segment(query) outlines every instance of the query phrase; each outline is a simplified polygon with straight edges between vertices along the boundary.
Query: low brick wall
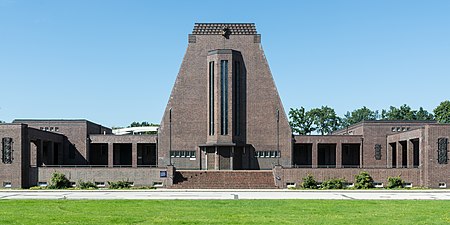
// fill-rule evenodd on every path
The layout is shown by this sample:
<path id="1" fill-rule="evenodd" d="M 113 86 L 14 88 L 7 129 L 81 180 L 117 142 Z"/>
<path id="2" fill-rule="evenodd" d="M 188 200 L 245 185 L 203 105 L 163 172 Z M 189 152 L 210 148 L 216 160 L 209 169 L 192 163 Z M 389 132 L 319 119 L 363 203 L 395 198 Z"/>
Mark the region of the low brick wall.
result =
<path id="1" fill-rule="evenodd" d="M 38 167 L 37 182 L 46 182 L 50 183 L 52 173 L 57 172 L 63 173 L 72 182 L 78 183 L 79 180 L 97 182 L 104 182 L 107 187 L 107 181 L 116 181 L 127 180 L 134 183 L 134 186 L 153 186 L 155 182 L 162 183 L 163 187 L 171 186 L 172 184 L 173 173 L 171 168 L 149 168 L 145 167 L 137 168 L 116 168 L 100 167 L 102 168 L 94 167 Z M 160 176 L 161 171 L 167 171 L 167 178 L 161 178 Z"/>
<path id="2" fill-rule="evenodd" d="M 305 168 L 275 168 L 274 173 L 278 180 L 280 186 L 286 188 L 286 183 L 296 183 L 298 187 L 302 182 L 302 178 L 306 177 L 309 174 L 314 176 L 315 180 L 319 182 L 327 180 L 331 178 L 343 178 L 349 182 L 354 183 L 355 179 L 355 175 L 359 174 L 362 171 L 366 171 L 371 175 L 375 182 L 381 182 L 386 188 L 388 177 L 400 176 L 405 182 L 410 183 L 414 186 L 423 186 L 420 180 L 420 170 L 415 168 L 413 169 L 370 169 L 348 168 L 343 168 L 339 169 L 333 168 L 313 169 Z"/>

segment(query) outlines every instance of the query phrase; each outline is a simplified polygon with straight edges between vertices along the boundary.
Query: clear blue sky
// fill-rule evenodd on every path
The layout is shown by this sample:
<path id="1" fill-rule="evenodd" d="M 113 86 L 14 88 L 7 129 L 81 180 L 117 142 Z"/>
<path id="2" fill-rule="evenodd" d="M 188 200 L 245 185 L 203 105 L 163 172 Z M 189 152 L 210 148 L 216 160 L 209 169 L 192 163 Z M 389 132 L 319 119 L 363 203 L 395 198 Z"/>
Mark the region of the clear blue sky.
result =
<path id="1" fill-rule="evenodd" d="M 206 1 L 118 1 L 0 0 L 0 119 L 9 122 L 16 118 L 84 118 L 108 126 L 127 126 L 133 121 L 146 121 L 159 123 L 177 74 L 187 46 L 187 35 L 191 32 L 195 22 L 254 22 L 262 36 L 262 43 L 286 111 L 290 108 L 303 106 L 307 109 L 327 105 L 334 108 L 339 115 L 363 106 L 373 109 L 380 109 L 407 104 L 414 108 L 423 107 L 431 112 L 442 100 L 450 99 L 450 0 L 415 1 L 411 0 L 361 1 Z"/>

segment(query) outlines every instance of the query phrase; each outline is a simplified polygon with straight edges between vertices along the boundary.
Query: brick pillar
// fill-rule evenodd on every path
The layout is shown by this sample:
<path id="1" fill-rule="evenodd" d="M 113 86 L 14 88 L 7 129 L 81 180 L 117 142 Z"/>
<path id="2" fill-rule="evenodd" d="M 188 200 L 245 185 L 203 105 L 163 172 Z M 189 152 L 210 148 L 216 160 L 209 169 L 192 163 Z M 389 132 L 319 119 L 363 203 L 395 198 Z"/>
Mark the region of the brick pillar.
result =
<path id="1" fill-rule="evenodd" d="M 312 145 L 312 154 L 311 158 L 312 162 L 312 168 L 317 168 L 318 166 L 318 146 L 316 141 L 314 141 Z"/>
<path id="2" fill-rule="evenodd" d="M 407 168 L 413 168 L 413 156 L 414 156 L 413 152 L 413 148 L 414 146 L 412 142 L 410 141 L 412 140 L 407 140 Z"/>
<path id="3" fill-rule="evenodd" d="M 402 168 L 402 160 L 403 162 L 402 152 L 403 150 L 401 145 L 400 142 L 396 142 L 397 154 L 397 168 Z"/>
<path id="4" fill-rule="evenodd" d="M 38 143 L 37 154 L 37 159 L 38 165 L 36 166 L 41 166 L 43 163 L 43 146 L 44 148 L 43 140 L 41 139 L 39 140 L 38 141 L 39 145 Z"/>
<path id="5" fill-rule="evenodd" d="M 113 167 L 114 163 L 113 158 L 114 160 L 114 147 L 113 149 L 114 144 L 112 143 L 108 143 L 108 167 Z"/>
<path id="6" fill-rule="evenodd" d="M 386 163 L 387 163 L 386 167 L 388 168 L 392 168 L 392 148 L 390 144 L 391 143 L 387 143 L 386 150 Z"/>
<path id="7" fill-rule="evenodd" d="M 34 141 L 30 141 L 30 166 L 32 166 L 33 167 L 38 165 L 37 159 L 38 157 L 37 158 L 38 147 L 39 149 L 38 143 Z"/>
<path id="8" fill-rule="evenodd" d="M 230 170 L 233 170 L 234 169 L 233 165 L 234 157 L 234 151 L 235 147 L 233 146 L 231 147 L 230 162 Z"/>
<path id="9" fill-rule="evenodd" d="M 215 156 L 214 154 L 215 159 L 214 168 L 215 170 L 219 170 L 219 158 L 218 149 L 216 145 L 215 147 Z"/>
<path id="10" fill-rule="evenodd" d="M 132 143 L 132 167 L 137 167 L 137 156 L 138 158 L 137 149 L 137 143 Z"/>
<path id="11" fill-rule="evenodd" d="M 338 141 L 337 145 L 336 143 L 336 157 L 335 155 L 336 168 L 342 168 L 342 145 L 341 141 Z"/>

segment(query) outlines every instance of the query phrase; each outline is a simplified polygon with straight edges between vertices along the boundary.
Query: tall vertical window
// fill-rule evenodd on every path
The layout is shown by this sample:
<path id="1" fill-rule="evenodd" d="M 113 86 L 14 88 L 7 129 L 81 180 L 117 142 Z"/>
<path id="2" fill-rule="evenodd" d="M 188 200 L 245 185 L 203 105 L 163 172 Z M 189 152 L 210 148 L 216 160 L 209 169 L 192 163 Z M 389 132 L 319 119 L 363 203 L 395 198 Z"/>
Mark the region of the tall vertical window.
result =
<path id="1" fill-rule="evenodd" d="M 214 135 L 214 92 L 214 61 L 210 62 L 209 63 L 209 135 Z"/>
<path id="2" fill-rule="evenodd" d="M 221 135 L 228 135 L 228 61 L 226 60 L 221 60 Z"/>
<path id="3" fill-rule="evenodd" d="M 233 80 L 234 85 L 235 100 L 234 109 L 234 113 L 235 117 L 233 122 L 234 122 L 235 135 L 237 136 L 240 135 L 240 128 L 239 124 L 240 120 L 240 82 L 241 70 L 240 63 L 239 61 L 235 61 L 234 64 L 234 82 Z"/>

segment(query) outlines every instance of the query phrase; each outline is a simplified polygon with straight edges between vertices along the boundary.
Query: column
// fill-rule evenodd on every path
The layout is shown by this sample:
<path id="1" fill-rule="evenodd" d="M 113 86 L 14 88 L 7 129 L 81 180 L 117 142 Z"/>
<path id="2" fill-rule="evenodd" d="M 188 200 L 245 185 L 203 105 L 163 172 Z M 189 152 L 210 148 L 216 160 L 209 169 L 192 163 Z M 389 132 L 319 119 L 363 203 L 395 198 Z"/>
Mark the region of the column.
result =
<path id="1" fill-rule="evenodd" d="M 231 147 L 230 162 L 230 170 L 233 170 L 234 168 L 234 163 L 233 165 L 234 157 L 234 151 L 235 147 L 233 146 Z"/>
<path id="2" fill-rule="evenodd" d="M 311 158 L 312 162 L 311 161 L 312 165 L 312 168 L 317 168 L 318 166 L 318 146 L 316 141 L 315 140 L 312 144 L 312 151 L 311 149 L 312 154 Z"/>
<path id="3" fill-rule="evenodd" d="M 399 141 L 396 142 L 397 154 L 397 168 L 402 168 L 402 164 L 403 160 L 402 154 L 403 150 L 401 145 Z"/>
<path id="4" fill-rule="evenodd" d="M 132 167 L 137 167 L 137 156 L 138 158 L 137 149 L 137 143 L 132 143 Z"/>
<path id="5" fill-rule="evenodd" d="M 114 163 L 113 158 L 114 160 L 114 144 L 112 143 L 108 143 L 108 167 L 113 167 Z"/>
<path id="6" fill-rule="evenodd" d="M 341 141 L 338 141 L 337 145 L 336 143 L 336 152 L 335 156 L 336 168 L 342 168 L 342 145 Z"/>
<path id="7" fill-rule="evenodd" d="M 386 148 L 386 163 L 387 163 L 386 167 L 388 168 L 392 168 L 392 148 L 390 144 L 391 143 L 387 143 Z"/>
<path id="8" fill-rule="evenodd" d="M 38 165 L 38 160 L 37 162 L 38 156 L 37 157 L 38 148 L 38 143 L 34 141 L 30 141 L 30 166 L 32 166 L 33 167 Z"/>
<path id="9" fill-rule="evenodd" d="M 410 141 L 412 140 L 407 140 L 407 168 L 413 168 L 413 158 L 414 154 L 413 149 L 414 146 L 412 142 Z"/>
<path id="10" fill-rule="evenodd" d="M 43 157 L 43 149 L 44 145 L 43 144 L 43 140 L 41 139 L 37 141 L 39 142 L 38 146 L 37 150 L 38 148 L 37 152 L 38 150 L 37 159 L 38 165 L 36 166 L 41 166 L 43 163 L 44 162 Z"/>
<path id="11" fill-rule="evenodd" d="M 215 170 L 219 170 L 219 158 L 218 149 L 216 145 L 215 147 L 215 156 L 214 154 L 215 159 L 214 168 Z"/>
<path id="12" fill-rule="evenodd" d="M 360 157 L 359 168 L 363 168 L 364 166 L 364 162 L 363 164 L 364 160 L 364 140 L 365 139 L 361 138 L 360 151 Z"/>

